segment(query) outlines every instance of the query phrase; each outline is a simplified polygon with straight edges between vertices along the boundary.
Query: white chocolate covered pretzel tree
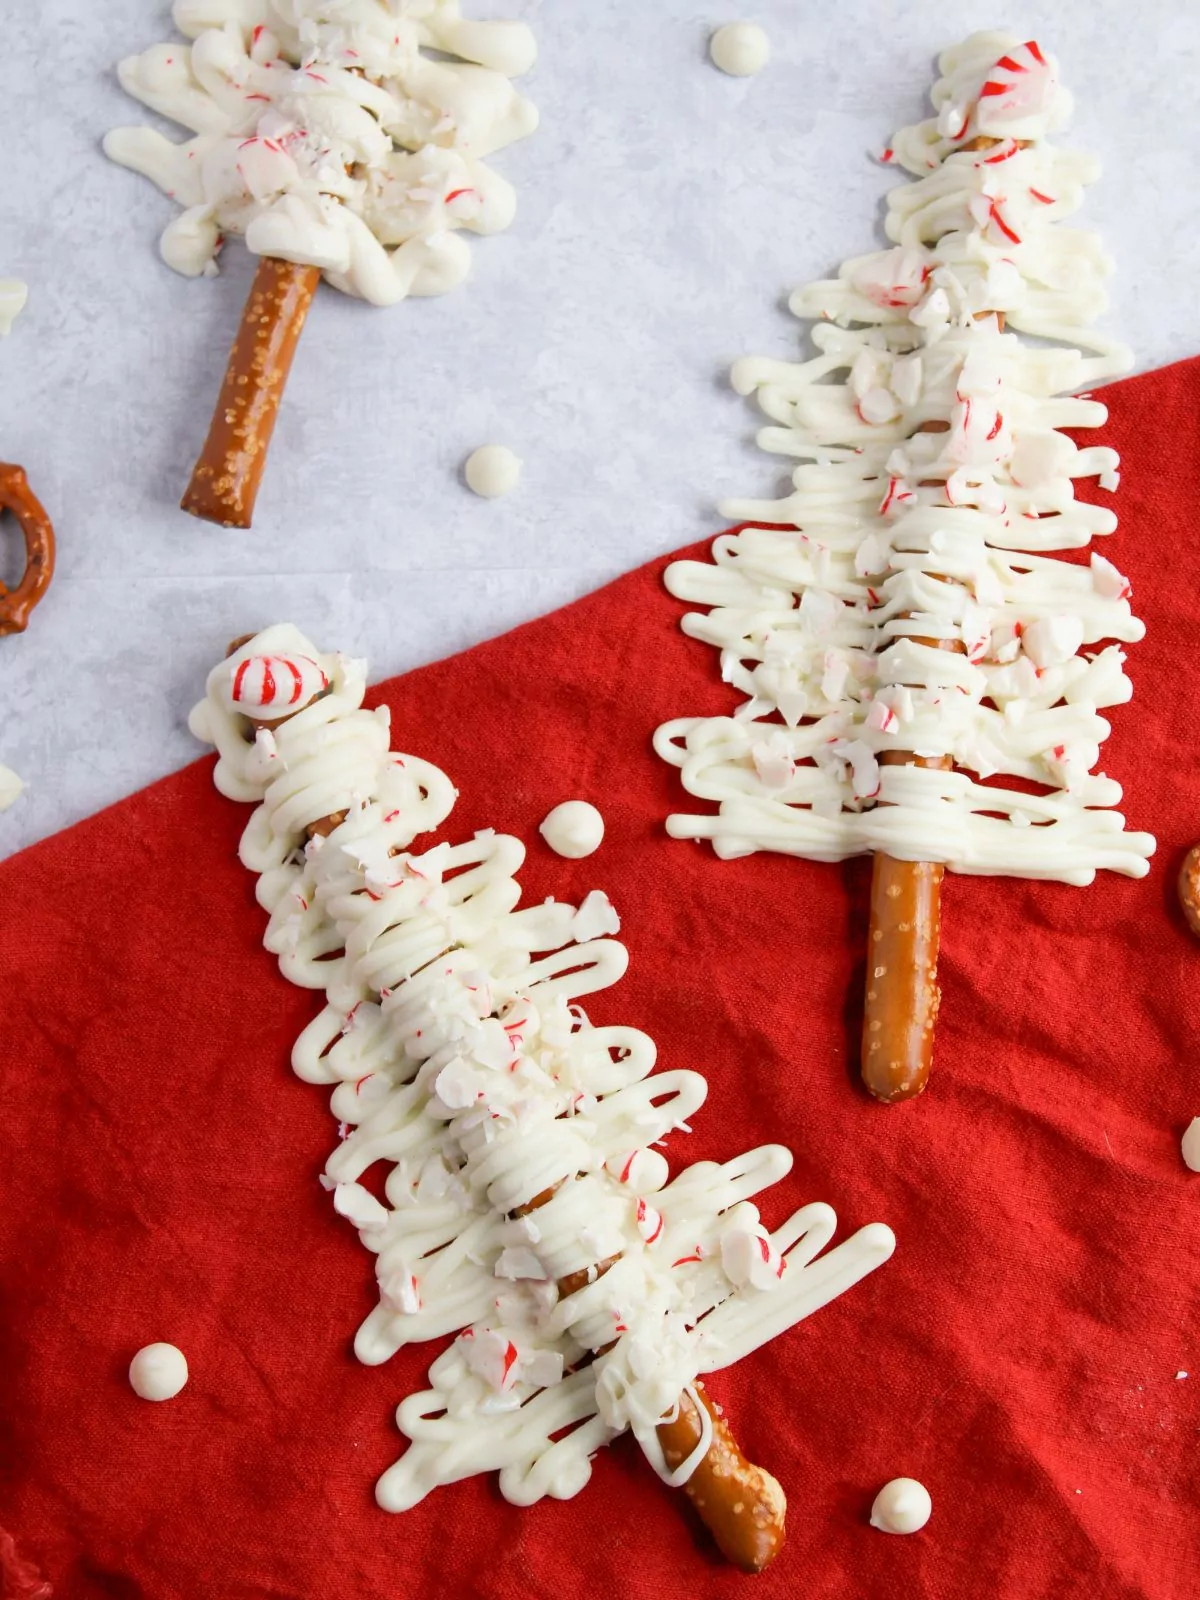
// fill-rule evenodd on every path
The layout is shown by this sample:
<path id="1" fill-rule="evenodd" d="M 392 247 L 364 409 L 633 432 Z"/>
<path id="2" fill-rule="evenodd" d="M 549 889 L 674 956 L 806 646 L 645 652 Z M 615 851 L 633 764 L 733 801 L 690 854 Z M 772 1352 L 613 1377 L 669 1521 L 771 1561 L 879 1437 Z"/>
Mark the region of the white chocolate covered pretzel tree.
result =
<path id="1" fill-rule="evenodd" d="M 619 979 L 628 961 L 607 896 L 518 908 L 522 843 L 490 829 L 462 842 L 416 843 L 446 820 L 456 794 L 440 769 L 390 750 L 387 710 L 363 710 L 364 664 L 321 652 L 287 625 L 242 642 L 211 674 L 190 726 L 219 751 L 214 781 L 226 796 L 256 805 L 239 850 L 270 920 L 265 940 L 290 980 L 325 993 L 326 1005 L 297 1041 L 292 1064 L 303 1079 L 330 1086 L 341 1138 L 321 1179 L 374 1258 L 380 1298 L 355 1339 L 361 1361 L 380 1364 L 404 1344 L 458 1334 L 431 1368 L 429 1391 L 404 1399 L 397 1418 L 411 1445 L 377 1487 L 384 1508 L 403 1511 L 438 1485 L 491 1469 L 514 1504 L 576 1494 L 588 1480 L 593 1452 L 628 1428 L 666 1482 L 687 1485 L 725 1554 L 751 1571 L 766 1565 L 783 1541 L 783 1492 L 770 1476 L 744 1460 L 699 1378 L 746 1355 L 843 1291 L 892 1253 L 891 1230 L 874 1223 L 828 1252 L 836 1218 L 827 1205 L 807 1205 L 772 1232 L 763 1226 L 753 1199 L 789 1170 L 791 1155 L 777 1144 L 670 1174 L 658 1144 L 699 1110 L 706 1081 L 688 1069 L 654 1073 L 655 1045 L 636 1028 L 592 1026 L 579 1002 Z M 391 1164 L 384 1204 L 358 1180 L 379 1160 Z"/>
<path id="2" fill-rule="evenodd" d="M 192 43 L 168 42 L 121 62 L 118 74 L 125 91 L 195 135 L 179 145 L 148 128 L 118 128 L 104 140 L 109 157 L 147 176 L 184 208 L 161 236 L 166 263 L 187 276 L 211 275 L 226 236 L 237 233 L 261 262 L 208 440 L 183 503 L 193 514 L 228 525 L 249 526 L 279 400 L 318 280 L 383 307 L 412 295 L 441 295 L 462 281 L 471 266 L 463 231 L 486 235 L 508 227 L 516 208 L 513 188 L 486 164 L 487 157 L 536 128 L 537 113 L 509 81 L 530 69 L 537 53 L 533 36 L 522 23 L 463 19 L 457 0 L 175 0 L 173 21 Z"/>
<path id="3" fill-rule="evenodd" d="M 686 790 L 718 811 L 669 817 L 672 836 L 708 840 L 723 858 L 765 849 L 828 862 L 875 853 L 863 1049 L 864 1080 L 886 1102 L 919 1093 L 928 1078 L 935 1011 L 941 872 L 1011 874 L 1087 885 L 1100 868 L 1142 877 L 1154 839 L 1124 830 L 1120 785 L 1095 769 L 1110 725 L 1101 713 L 1131 696 L 1121 645 L 1142 638 L 1124 577 L 1098 549 L 1084 562 L 1076 554 L 1117 527 L 1112 511 L 1076 499 L 1076 479 L 1116 489 L 1118 460 L 1111 448 L 1078 446 L 1061 430 L 1100 427 L 1106 408 L 1075 391 L 1129 369 L 1130 353 L 1091 326 L 1105 310 L 1109 260 L 1095 235 L 1066 226 L 1098 164 L 1049 142 L 1071 110 L 1054 62 L 1035 41 L 978 33 L 941 56 L 931 119 L 899 132 L 883 156 L 914 176 L 887 196 L 888 249 L 845 261 L 836 278 L 797 290 L 791 309 L 815 321 L 813 360 L 740 360 L 732 379 L 771 419 L 758 442 L 797 461 L 793 492 L 779 502 L 731 501 L 722 511 L 754 524 L 716 540 L 712 562 L 676 562 L 665 575 L 671 593 L 708 609 L 687 614 L 683 629 L 720 650 L 723 678 L 746 697 L 731 717 L 679 719 L 657 731 L 658 753 L 678 767 Z"/>

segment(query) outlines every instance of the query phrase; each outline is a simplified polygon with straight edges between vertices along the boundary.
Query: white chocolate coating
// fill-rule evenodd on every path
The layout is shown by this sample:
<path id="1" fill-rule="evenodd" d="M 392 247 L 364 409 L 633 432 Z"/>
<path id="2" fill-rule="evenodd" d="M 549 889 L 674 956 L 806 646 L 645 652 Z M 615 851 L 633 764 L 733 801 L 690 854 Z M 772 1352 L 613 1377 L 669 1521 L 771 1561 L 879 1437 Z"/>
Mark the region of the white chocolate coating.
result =
<path id="1" fill-rule="evenodd" d="M 709 51 L 713 63 L 724 73 L 735 76 L 748 76 L 756 74 L 766 66 L 770 57 L 770 42 L 764 30 L 755 23 L 740 21 L 724 25 L 713 33 L 710 40 Z"/>
<path id="2" fill-rule="evenodd" d="M 330 1085 L 341 1138 L 320 1179 L 375 1259 L 380 1301 L 358 1331 L 355 1349 L 362 1362 L 380 1364 L 404 1344 L 459 1334 L 430 1367 L 431 1389 L 402 1401 L 397 1420 L 412 1445 L 376 1488 L 381 1506 L 402 1511 L 435 1487 L 481 1471 L 499 1470 L 501 1492 L 515 1504 L 576 1494 L 588 1480 L 593 1452 L 628 1427 L 659 1474 L 679 1480 L 667 1470 L 654 1427 L 701 1373 L 724 1367 L 787 1329 L 882 1263 L 895 1247 L 890 1229 L 874 1223 L 827 1252 L 837 1219 L 827 1205 L 807 1204 L 769 1234 L 751 1198 L 788 1172 L 791 1154 L 776 1144 L 670 1175 L 656 1145 L 700 1107 L 706 1080 L 688 1069 L 654 1074 L 654 1043 L 632 1027 L 593 1027 L 578 1002 L 618 980 L 628 963 L 612 905 L 602 893 L 518 909 L 521 841 L 487 830 L 462 843 L 413 844 L 446 819 L 456 795 L 443 773 L 418 758 L 389 751 L 387 710 L 363 711 L 363 663 L 319 652 L 289 624 L 268 629 L 214 669 L 190 726 L 219 750 L 214 782 L 227 796 L 257 803 L 239 849 L 270 918 L 265 942 L 290 980 L 325 993 L 326 1006 L 296 1041 L 292 1065 L 304 1080 Z M 262 740 L 230 707 L 227 684 L 243 659 L 304 656 L 319 663 L 330 690 Z M 392 1165 L 383 1205 L 358 1180 L 380 1159 Z M 341 826 L 306 842 L 308 825 L 344 810 Z M 582 1287 L 561 1297 L 557 1285 L 578 1274 Z"/>
<path id="3" fill-rule="evenodd" d="M 183 1353 L 172 1344 L 159 1342 L 141 1348 L 132 1359 L 129 1370 L 129 1383 L 141 1399 L 157 1402 L 173 1399 L 182 1389 L 188 1380 L 188 1366 Z"/>
<path id="4" fill-rule="evenodd" d="M 1071 106 L 1052 60 L 1034 43 L 983 33 L 944 53 L 933 97 L 938 117 L 899 132 L 886 156 L 919 176 L 888 195 L 888 250 L 846 261 L 836 280 L 811 284 L 791 297 L 797 315 L 823 319 L 811 330 L 817 357 L 799 365 L 764 359 L 738 361 L 732 379 L 773 421 L 758 437 L 764 449 L 798 459 L 792 494 L 779 501 L 737 500 L 721 507 L 733 519 L 791 525 L 747 528 L 716 540 L 712 562 L 676 562 L 665 573 L 670 593 L 706 608 L 683 618 L 683 630 L 720 650 L 722 677 L 746 698 L 730 717 L 685 718 L 658 729 L 656 750 L 679 769 L 687 793 L 716 804 L 718 813 L 669 817 L 673 836 L 709 840 L 722 858 L 768 849 L 829 862 L 876 850 L 955 869 L 1089 883 L 1100 868 L 1143 877 L 1154 838 L 1124 831 L 1120 786 L 1095 768 L 1110 725 L 1100 712 L 1131 697 L 1121 644 L 1142 638 L 1120 571 L 1096 552 L 1087 566 L 1049 556 L 1114 532 L 1114 514 L 1074 498 L 1075 478 L 1116 488 L 1118 460 L 1111 448 L 1078 447 L 1059 430 L 1102 425 L 1104 406 L 1066 392 L 1128 369 L 1130 353 L 1089 326 L 1103 311 L 1109 262 L 1094 235 L 1063 226 L 1098 166 L 1047 141 Z M 952 758 L 953 770 L 879 764 L 887 750 Z"/>
<path id="5" fill-rule="evenodd" d="M 113 130 L 103 144 L 110 158 L 147 176 L 184 208 L 163 234 L 160 251 L 170 267 L 188 276 L 215 274 L 217 253 L 226 234 L 243 235 L 251 252 L 319 267 L 332 286 L 382 306 L 411 295 L 443 294 L 469 271 L 470 255 L 457 230 L 488 234 L 509 226 L 516 205 L 512 187 L 484 164 L 486 156 L 534 130 L 538 115 L 508 81 L 531 67 L 537 51 L 530 31 L 516 22 L 474 22 L 460 17 L 458 0 L 425 0 L 397 5 L 391 0 L 175 0 L 174 22 L 195 43 L 167 43 L 122 61 L 118 77 L 128 93 L 196 135 L 180 145 L 145 127 Z"/>
<path id="6" fill-rule="evenodd" d="M 1186 1166 L 1193 1171 L 1200 1172 L 1200 1116 L 1191 1120 L 1181 1139 L 1181 1155 Z"/>
<path id="7" fill-rule="evenodd" d="M 598 809 L 587 801 L 573 800 L 562 803 L 551 810 L 540 826 L 539 831 L 549 847 L 559 855 L 568 859 L 582 859 L 592 854 L 600 847 L 604 834 L 604 820 Z"/>
<path id="8" fill-rule="evenodd" d="M 26 305 L 28 297 L 28 286 L 19 279 L 0 279 L 0 337 L 5 337 L 10 333 L 14 322 Z"/>
<path id="9" fill-rule="evenodd" d="M 7 811 L 16 801 L 25 788 L 23 780 L 10 768 L 0 764 L 0 812 Z"/>
<path id="10" fill-rule="evenodd" d="M 880 1490 L 873 1503 L 870 1520 L 872 1527 L 892 1534 L 908 1534 L 918 1531 L 926 1525 L 932 1512 L 931 1498 L 926 1488 L 919 1482 L 910 1478 L 897 1478 L 889 1482 Z"/>
<path id="11" fill-rule="evenodd" d="M 517 486 L 522 466 L 522 460 L 504 445 L 491 444 L 477 448 L 465 462 L 464 473 L 468 487 L 477 495 L 484 498 L 497 498 L 508 494 Z"/>

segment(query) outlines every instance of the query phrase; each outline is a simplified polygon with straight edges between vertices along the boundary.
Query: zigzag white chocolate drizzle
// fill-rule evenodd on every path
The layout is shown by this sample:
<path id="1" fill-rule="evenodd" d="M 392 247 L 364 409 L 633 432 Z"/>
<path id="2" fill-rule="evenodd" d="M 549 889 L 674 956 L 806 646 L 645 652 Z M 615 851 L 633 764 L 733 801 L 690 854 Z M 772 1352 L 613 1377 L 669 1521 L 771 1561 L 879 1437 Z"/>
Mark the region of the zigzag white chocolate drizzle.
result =
<path id="1" fill-rule="evenodd" d="M 360 1360 L 379 1364 L 405 1344 L 459 1332 L 430 1370 L 431 1389 L 402 1402 L 397 1421 L 413 1443 L 377 1486 L 381 1505 L 402 1511 L 438 1485 L 492 1469 L 513 1503 L 573 1495 L 588 1481 L 592 1453 L 628 1427 L 667 1482 L 682 1482 L 708 1446 L 670 1472 L 654 1429 L 702 1374 L 728 1365 L 789 1328 L 887 1259 L 895 1244 L 889 1228 L 874 1223 L 823 1255 L 837 1222 L 828 1205 L 807 1204 L 771 1233 L 762 1224 L 752 1198 L 788 1172 L 792 1157 L 778 1144 L 670 1174 L 657 1144 L 702 1105 L 706 1080 L 688 1069 L 654 1074 L 654 1042 L 635 1028 L 593 1026 L 577 1002 L 621 978 L 628 959 L 606 896 L 518 909 L 521 841 L 487 830 L 462 843 L 413 844 L 446 820 L 456 793 L 437 767 L 389 749 L 387 710 L 363 710 L 364 664 L 320 652 L 289 624 L 266 629 L 214 669 L 190 727 L 219 750 L 214 781 L 228 797 L 257 804 L 239 850 L 270 919 L 265 941 L 291 981 L 326 993 L 326 1006 L 297 1040 L 292 1063 L 302 1079 L 334 1086 L 331 1104 L 342 1135 L 321 1179 L 375 1258 L 380 1299 L 355 1339 Z M 378 1160 L 392 1163 L 383 1205 L 358 1180 Z M 297 677 L 327 690 L 283 723 Z M 327 837 L 309 830 L 342 815 Z"/>
<path id="2" fill-rule="evenodd" d="M 895 247 L 845 262 L 836 280 L 813 283 L 791 297 L 797 316 L 825 318 L 811 330 L 818 356 L 799 365 L 759 359 L 738 361 L 732 379 L 774 422 L 757 436 L 765 449 L 797 458 L 793 492 L 779 501 L 735 500 L 721 507 L 730 517 L 791 527 L 748 527 L 715 541 L 712 562 L 676 562 L 665 573 L 671 594 L 711 609 L 686 615 L 683 630 L 719 648 L 723 678 L 747 698 L 730 717 L 678 719 L 657 730 L 656 750 L 679 769 L 688 794 L 717 804 L 716 814 L 670 816 L 673 836 L 709 839 L 724 858 L 766 849 L 827 861 L 875 850 L 968 873 L 1010 874 L 1088 884 L 1099 867 L 1142 877 L 1155 843 L 1149 834 L 1123 832 L 1120 785 L 1095 770 L 1110 725 L 1099 713 L 1130 698 L 1121 645 L 1143 637 L 1123 576 L 1097 551 L 1084 566 L 1046 553 L 1081 549 L 1117 527 L 1113 512 L 1074 499 L 1073 479 L 1095 478 L 1115 490 L 1119 459 L 1108 447 L 1079 448 L 1059 430 L 1101 426 L 1105 406 L 1068 392 L 1129 369 L 1129 351 L 1090 328 L 1105 309 L 1109 261 L 1095 236 L 1066 226 L 1098 164 L 1047 142 L 1071 110 L 1054 63 L 1035 42 L 981 33 L 942 55 L 932 119 L 900 132 L 884 155 L 917 176 L 888 195 L 886 230 Z M 889 750 L 953 759 L 955 771 L 878 762 Z M 1036 792 L 990 780 L 1027 779 Z"/>

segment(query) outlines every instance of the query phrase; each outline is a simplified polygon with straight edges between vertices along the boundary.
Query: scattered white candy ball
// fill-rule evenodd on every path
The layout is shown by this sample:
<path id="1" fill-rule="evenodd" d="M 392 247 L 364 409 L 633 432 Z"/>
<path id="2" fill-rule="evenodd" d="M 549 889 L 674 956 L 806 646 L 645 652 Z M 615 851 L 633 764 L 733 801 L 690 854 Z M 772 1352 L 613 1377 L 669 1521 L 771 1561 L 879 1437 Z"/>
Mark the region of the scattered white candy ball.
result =
<path id="1" fill-rule="evenodd" d="M 870 1520 L 872 1526 L 879 1530 L 897 1534 L 913 1533 L 925 1526 L 931 1514 L 932 1504 L 930 1495 L 922 1484 L 910 1478 L 897 1478 L 889 1482 L 880 1490 L 873 1503 Z"/>
<path id="2" fill-rule="evenodd" d="M 721 27 L 711 35 L 709 48 L 712 61 L 725 74 L 742 77 L 756 74 L 766 66 L 770 56 L 770 43 L 764 30 L 756 24 L 745 22 L 734 22 Z"/>
<path id="3" fill-rule="evenodd" d="M 0 336 L 7 336 L 11 330 L 13 323 L 26 304 L 28 295 L 27 285 L 17 279 L 0 279 Z"/>
<path id="4" fill-rule="evenodd" d="M 465 475 L 468 486 L 476 495 L 486 498 L 496 498 L 507 494 L 515 488 L 521 472 L 522 462 L 510 449 L 500 445 L 487 445 L 474 450 L 465 464 Z"/>
<path id="5" fill-rule="evenodd" d="M 25 786 L 16 773 L 6 766 L 0 765 L 0 812 L 4 811 L 13 805 L 23 791 Z"/>
<path id="6" fill-rule="evenodd" d="M 593 853 L 600 845 L 604 832 L 604 821 L 598 809 L 588 802 L 575 800 L 561 803 L 549 813 L 540 826 L 540 831 L 548 846 L 558 854 L 569 859 L 580 859 Z"/>
<path id="7" fill-rule="evenodd" d="M 163 1401 L 173 1398 L 182 1390 L 188 1379 L 187 1360 L 178 1348 L 168 1343 L 159 1342 L 148 1345 L 137 1352 L 130 1364 L 129 1379 L 132 1388 L 139 1397 L 151 1401 Z"/>
<path id="8" fill-rule="evenodd" d="M 1200 1172 L 1200 1117 L 1192 1119 L 1181 1140 L 1181 1152 L 1183 1160 L 1187 1167 L 1193 1171 Z"/>

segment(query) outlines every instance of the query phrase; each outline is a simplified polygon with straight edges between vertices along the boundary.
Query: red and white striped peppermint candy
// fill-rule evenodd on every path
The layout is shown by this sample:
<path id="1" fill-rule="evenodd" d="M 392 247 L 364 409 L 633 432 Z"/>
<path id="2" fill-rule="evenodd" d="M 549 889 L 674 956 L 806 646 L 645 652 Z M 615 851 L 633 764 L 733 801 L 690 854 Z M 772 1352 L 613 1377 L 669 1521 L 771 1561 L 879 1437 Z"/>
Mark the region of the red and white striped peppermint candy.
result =
<path id="1" fill-rule="evenodd" d="M 1020 45 L 997 61 L 979 92 L 976 119 L 978 130 L 987 135 L 1001 136 L 1014 133 L 1014 124 L 1025 124 L 1047 112 L 1052 105 L 1057 87 L 1056 73 L 1034 39 Z"/>
<path id="2" fill-rule="evenodd" d="M 245 657 L 232 668 L 230 698 L 234 708 L 251 716 L 264 710 L 280 714 L 303 707 L 329 686 L 329 680 L 318 662 L 306 656 L 262 656 Z"/>

